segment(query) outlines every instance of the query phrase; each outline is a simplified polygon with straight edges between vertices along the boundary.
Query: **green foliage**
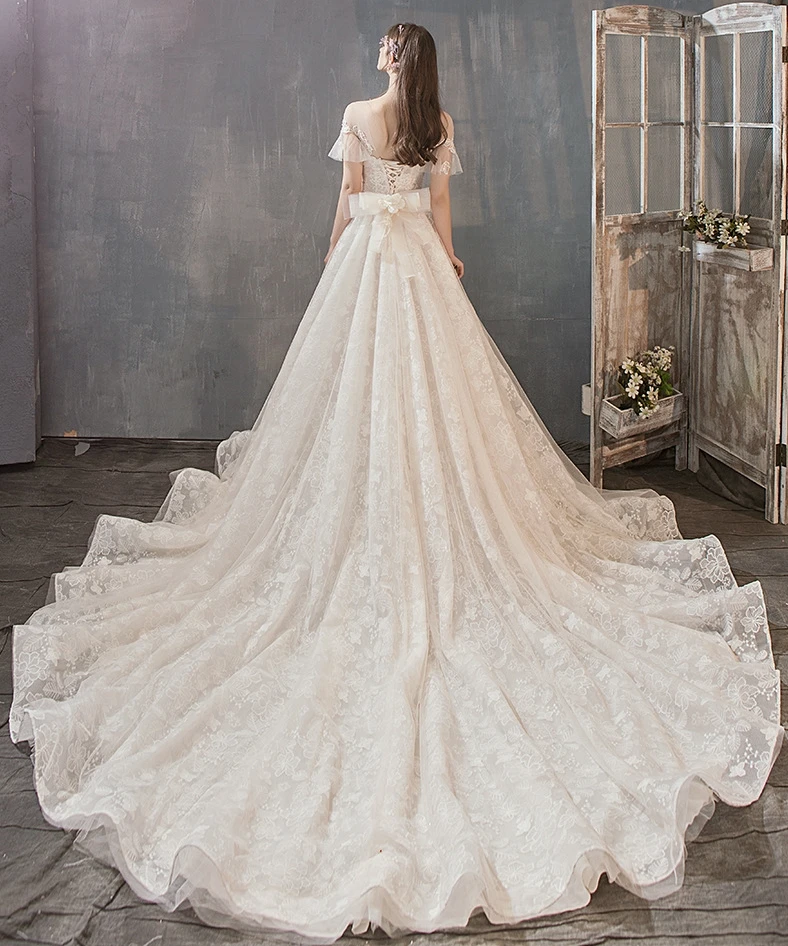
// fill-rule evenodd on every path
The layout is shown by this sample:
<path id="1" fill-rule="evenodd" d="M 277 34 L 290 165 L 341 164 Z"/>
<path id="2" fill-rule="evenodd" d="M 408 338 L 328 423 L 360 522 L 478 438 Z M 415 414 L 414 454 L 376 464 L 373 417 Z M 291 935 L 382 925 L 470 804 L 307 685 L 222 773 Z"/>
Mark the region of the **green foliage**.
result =
<path id="1" fill-rule="evenodd" d="M 643 351 L 621 363 L 618 368 L 617 382 L 623 394 L 622 405 L 625 409 L 631 407 L 638 416 L 646 417 L 656 410 L 658 399 L 675 393 L 671 378 L 671 368 L 674 345 L 667 348 L 656 346 Z"/>

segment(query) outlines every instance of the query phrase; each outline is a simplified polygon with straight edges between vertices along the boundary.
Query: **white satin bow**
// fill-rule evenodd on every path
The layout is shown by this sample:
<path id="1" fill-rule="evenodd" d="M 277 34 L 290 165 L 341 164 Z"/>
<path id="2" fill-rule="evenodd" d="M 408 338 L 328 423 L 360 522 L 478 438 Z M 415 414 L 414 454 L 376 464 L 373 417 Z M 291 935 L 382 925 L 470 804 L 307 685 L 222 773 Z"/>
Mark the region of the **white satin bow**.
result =
<path id="1" fill-rule="evenodd" d="M 366 191 L 350 194 L 350 217 L 374 215 L 372 239 L 372 250 L 380 253 L 382 262 L 396 266 L 400 277 L 407 278 L 415 275 L 412 252 L 408 240 L 415 240 L 420 244 L 426 241 L 419 221 L 415 218 L 417 214 L 424 213 L 430 209 L 430 192 L 428 187 L 415 190 L 403 191 L 387 194 Z"/>
<path id="2" fill-rule="evenodd" d="M 394 193 L 379 196 L 378 201 L 381 208 L 387 210 L 389 214 L 393 214 L 406 207 L 406 201 L 402 193 Z"/>

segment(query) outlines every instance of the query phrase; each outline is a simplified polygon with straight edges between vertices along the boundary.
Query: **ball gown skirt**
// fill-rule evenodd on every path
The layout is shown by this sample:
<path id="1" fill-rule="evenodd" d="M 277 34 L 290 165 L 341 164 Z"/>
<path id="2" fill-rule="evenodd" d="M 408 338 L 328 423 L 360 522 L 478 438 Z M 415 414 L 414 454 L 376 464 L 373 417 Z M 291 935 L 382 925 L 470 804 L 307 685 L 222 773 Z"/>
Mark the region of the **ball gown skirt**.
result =
<path id="1" fill-rule="evenodd" d="M 366 154 L 364 190 L 314 292 L 277 378 L 252 428 L 234 432 L 217 448 L 214 473 L 185 467 L 170 474 L 172 486 L 153 522 L 100 514 L 82 564 L 52 575 L 47 603 L 14 630 L 11 738 L 32 741 L 36 789 L 47 821 L 78 832 L 77 843 L 119 869 L 136 894 L 171 911 L 187 899 L 204 922 L 232 927 L 289 930 L 322 944 L 376 926 L 391 934 L 459 927 L 481 910 L 496 924 L 574 909 L 587 904 L 602 874 L 642 898 L 660 898 L 682 886 L 686 848 L 721 801 L 741 807 L 759 798 L 782 743 L 779 688 L 761 584 L 737 585 L 718 537 L 681 538 L 671 500 L 650 489 L 596 490 L 559 449 L 475 312 L 432 224 L 422 172 Z"/>

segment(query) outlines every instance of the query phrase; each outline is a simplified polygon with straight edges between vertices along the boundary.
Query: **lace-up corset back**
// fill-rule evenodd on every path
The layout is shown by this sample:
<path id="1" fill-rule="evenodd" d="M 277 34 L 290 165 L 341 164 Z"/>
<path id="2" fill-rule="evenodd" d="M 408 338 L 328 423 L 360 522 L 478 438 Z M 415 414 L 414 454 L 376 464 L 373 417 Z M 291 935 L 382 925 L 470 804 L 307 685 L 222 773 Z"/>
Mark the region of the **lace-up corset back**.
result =
<path id="1" fill-rule="evenodd" d="M 391 160 L 387 160 L 371 155 L 364 162 L 364 179 L 363 190 L 381 193 L 392 193 L 420 188 L 425 177 L 426 167 L 410 166 Z"/>
<path id="2" fill-rule="evenodd" d="M 409 166 L 392 159 L 386 159 L 378 156 L 369 135 L 358 124 L 342 119 L 342 133 L 353 135 L 360 141 L 365 152 L 363 160 L 364 168 L 364 181 L 363 190 L 379 193 L 392 193 L 421 188 L 428 166 Z"/>

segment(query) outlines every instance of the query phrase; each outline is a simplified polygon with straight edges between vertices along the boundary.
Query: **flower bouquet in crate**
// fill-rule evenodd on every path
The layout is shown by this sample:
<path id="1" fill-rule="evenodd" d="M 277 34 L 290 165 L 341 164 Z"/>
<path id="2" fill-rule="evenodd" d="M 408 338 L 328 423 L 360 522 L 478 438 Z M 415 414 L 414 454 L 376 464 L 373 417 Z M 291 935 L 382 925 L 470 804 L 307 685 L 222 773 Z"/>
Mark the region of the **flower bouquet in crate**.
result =
<path id="1" fill-rule="evenodd" d="M 698 200 L 694 211 L 678 211 L 678 218 L 683 221 L 682 229 L 697 235 L 691 247 L 679 247 L 683 252 L 692 252 L 694 259 L 707 263 L 754 272 L 772 269 L 774 265 L 774 248 L 770 246 L 749 246 L 745 236 L 750 231 L 749 214 L 725 217 L 719 209 L 709 210 L 704 201 Z"/>
<path id="2" fill-rule="evenodd" d="M 730 217 L 724 217 L 720 209 L 709 210 L 704 201 L 698 200 L 694 211 L 678 211 L 678 217 L 684 221 L 682 229 L 696 234 L 700 240 L 709 243 L 715 244 L 718 249 L 747 247 L 747 242 L 745 236 L 750 230 L 749 215 L 734 215 Z"/>
<path id="3" fill-rule="evenodd" d="M 600 414 L 600 427 L 616 439 L 645 433 L 666 426 L 681 417 L 685 407 L 685 399 L 683 393 L 674 388 L 671 379 L 671 369 L 674 346 L 667 347 L 656 346 L 623 361 L 618 367 L 616 380 L 621 393 L 603 399 Z"/>

